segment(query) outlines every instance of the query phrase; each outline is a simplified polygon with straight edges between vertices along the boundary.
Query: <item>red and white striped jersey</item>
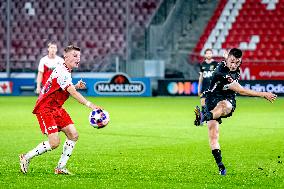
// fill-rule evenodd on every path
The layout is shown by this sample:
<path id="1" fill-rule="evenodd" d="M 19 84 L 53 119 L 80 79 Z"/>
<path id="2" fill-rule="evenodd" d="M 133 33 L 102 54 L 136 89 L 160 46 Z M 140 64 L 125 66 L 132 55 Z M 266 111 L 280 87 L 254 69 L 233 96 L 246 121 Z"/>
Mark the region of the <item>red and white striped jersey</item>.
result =
<path id="1" fill-rule="evenodd" d="M 58 64 L 62 64 L 64 62 L 63 58 L 62 58 L 58 56 L 54 56 L 56 57 L 52 59 L 47 56 L 49 55 L 47 55 L 42 58 L 41 58 L 39 63 L 38 70 L 39 72 L 43 72 L 42 85 L 43 86 L 45 84 L 49 77 L 52 72 Z"/>
<path id="2" fill-rule="evenodd" d="M 41 112 L 47 111 L 51 111 L 57 108 L 60 108 L 68 98 L 69 96 L 69 92 L 65 90 L 70 86 L 73 85 L 72 80 L 71 74 L 71 70 L 67 67 L 65 63 L 62 64 L 58 64 L 51 74 L 41 91 L 33 111 L 34 114 Z"/>

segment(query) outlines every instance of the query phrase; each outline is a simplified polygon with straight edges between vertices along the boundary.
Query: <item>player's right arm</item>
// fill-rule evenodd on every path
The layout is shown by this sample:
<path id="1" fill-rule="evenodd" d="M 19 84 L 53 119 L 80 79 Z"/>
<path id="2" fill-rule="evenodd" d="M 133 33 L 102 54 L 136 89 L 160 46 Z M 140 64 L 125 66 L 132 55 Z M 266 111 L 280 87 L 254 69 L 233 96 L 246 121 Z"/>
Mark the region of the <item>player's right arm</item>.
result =
<path id="1" fill-rule="evenodd" d="M 92 109 L 92 110 L 97 108 L 102 109 L 89 101 L 77 91 L 74 85 L 70 85 L 66 90 L 70 93 L 70 95 L 74 98 L 80 103 L 87 106 L 88 107 Z"/>
<path id="2" fill-rule="evenodd" d="M 44 58 L 41 58 L 38 66 L 38 72 L 36 82 L 37 82 L 36 85 L 37 85 L 36 90 L 35 89 L 36 94 L 39 94 L 41 90 L 41 85 L 43 77 L 44 67 Z"/>
<path id="3" fill-rule="evenodd" d="M 260 92 L 248 89 L 242 87 L 238 82 L 235 81 L 231 83 L 228 87 L 229 89 L 234 91 L 242 95 L 247 96 L 263 97 L 264 98 L 271 102 L 273 102 L 275 99 L 276 101 L 277 95 L 270 92 Z"/>
<path id="4" fill-rule="evenodd" d="M 41 85 L 43 76 L 43 72 L 39 71 L 38 71 L 36 83 L 37 82 L 36 86 L 37 84 L 36 91 L 35 90 L 36 94 L 39 94 L 41 89 Z"/>
<path id="5" fill-rule="evenodd" d="M 198 84 L 198 95 L 201 96 L 201 90 L 203 79 L 203 73 L 204 71 L 202 67 L 202 63 L 198 66 L 200 66 L 200 73 L 199 71 L 200 74 Z"/>
<path id="6" fill-rule="evenodd" d="M 201 88 L 203 79 L 203 75 L 201 71 L 200 73 L 198 85 L 198 94 L 200 97 L 201 93 Z"/>

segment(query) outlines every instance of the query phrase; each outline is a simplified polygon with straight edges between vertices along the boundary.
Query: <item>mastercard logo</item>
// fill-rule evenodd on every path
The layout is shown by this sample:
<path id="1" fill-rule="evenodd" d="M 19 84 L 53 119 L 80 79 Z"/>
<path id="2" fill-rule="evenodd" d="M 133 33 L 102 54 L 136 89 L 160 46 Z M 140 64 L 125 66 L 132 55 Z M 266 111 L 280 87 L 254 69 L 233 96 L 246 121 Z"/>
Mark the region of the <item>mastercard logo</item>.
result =
<path id="1" fill-rule="evenodd" d="M 167 87 L 167 90 L 169 94 L 176 95 L 196 95 L 198 92 L 198 82 L 170 82 Z"/>

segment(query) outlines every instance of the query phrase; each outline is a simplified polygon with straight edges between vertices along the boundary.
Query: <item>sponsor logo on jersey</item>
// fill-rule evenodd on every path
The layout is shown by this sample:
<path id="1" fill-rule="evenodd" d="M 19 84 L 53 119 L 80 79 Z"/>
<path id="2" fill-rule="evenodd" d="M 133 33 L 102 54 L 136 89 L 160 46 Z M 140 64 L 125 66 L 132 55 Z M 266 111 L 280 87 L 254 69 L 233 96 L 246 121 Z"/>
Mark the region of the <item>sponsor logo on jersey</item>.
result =
<path id="1" fill-rule="evenodd" d="M 56 129 L 57 129 L 57 126 L 51 126 L 47 128 L 49 131 Z"/>
<path id="2" fill-rule="evenodd" d="M 212 77 L 213 71 L 204 71 L 203 74 L 203 78 L 207 78 Z"/>

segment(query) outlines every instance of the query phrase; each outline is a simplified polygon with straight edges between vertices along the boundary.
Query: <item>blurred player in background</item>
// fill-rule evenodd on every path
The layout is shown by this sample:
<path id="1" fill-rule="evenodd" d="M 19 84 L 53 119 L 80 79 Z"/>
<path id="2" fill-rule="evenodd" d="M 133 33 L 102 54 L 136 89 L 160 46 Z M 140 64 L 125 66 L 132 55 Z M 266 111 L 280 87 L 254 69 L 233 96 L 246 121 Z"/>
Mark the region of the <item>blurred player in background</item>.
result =
<path id="1" fill-rule="evenodd" d="M 195 110 L 195 114 L 196 118 L 195 123 L 196 126 L 200 125 L 202 122 L 207 121 L 209 137 L 209 141 L 213 156 L 217 164 L 221 175 L 226 175 L 226 169 L 222 161 L 221 152 L 219 142 L 219 124 L 222 124 L 221 118 L 231 117 L 236 107 L 236 101 L 235 97 L 237 92 L 241 95 L 249 96 L 262 97 L 272 102 L 277 98 L 277 95 L 269 92 L 259 92 L 252 90 L 243 88 L 238 82 L 240 75 L 240 70 L 239 68 L 242 62 L 242 51 L 236 48 L 232 48 L 229 52 L 226 59 L 220 63 L 213 73 L 209 89 L 205 93 L 206 97 L 205 106 L 202 112 L 198 106 L 197 106 Z"/>
<path id="2" fill-rule="evenodd" d="M 55 174 L 71 174 L 66 168 L 67 161 L 70 157 L 78 139 L 78 134 L 73 122 L 69 115 L 62 106 L 69 97 L 70 95 L 76 99 L 80 103 L 85 105 L 91 109 L 100 108 L 95 105 L 84 98 L 76 89 L 82 89 L 86 88 L 85 83 L 81 80 L 75 85 L 72 84 L 71 72 L 73 68 L 78 68 L 80 61 L 80 48 L 72 45 L 66 47 L 64 50 L 64 63 L 58 64 L 52 73 L 41 91 L 33 111 L 38 120 L 42 133 L 48 135 L 48 140 L 41 143 L 33 149 L 25 154 L 20 154 L 20 168 L 23 173 L 27 173 L 30 160 L 34 157 L 54 149 L 58 147 L 60 143 L 59 133 L 60 131 L 64 132 L 67 138 L 63 146 L 63 151 L 61 157 L 55 170 Z"/>
<path id="3" fill-rule="evenodd" d="M 214 71 L 218 64 L 218 62 L 213 59 L 213 53 L 212 49 L 206 49 L 205 52 L 204 56 L 204 60 L 200 65 L 200 73 L 198 85 L 198 95 L 200 96 L 201 106 L 203 110 L 205 103 L 205 94 L 202 93 L 209 88 L 210 82 L 212 75 L 213 71 Z"/>
<path id="4" fill-rule="evenodd" d="M 57 64 L 62 63 L 64 62 L 63 58 L 60 57 L 56 55 L 57 51 L 57 45 L 55 42 L 51 42 L 49 43 L 48 44 L 48 55 L 45 56 L 41 58 L 39 64 L 38 68 L 37 81 L 36 79 L 37 84 L 36 91 L 35 89 L 36 94 L 39 94 L 42 86 L 44 86 L 45 83 L 51 74 L 53 70 L 56 66 Z"/>

